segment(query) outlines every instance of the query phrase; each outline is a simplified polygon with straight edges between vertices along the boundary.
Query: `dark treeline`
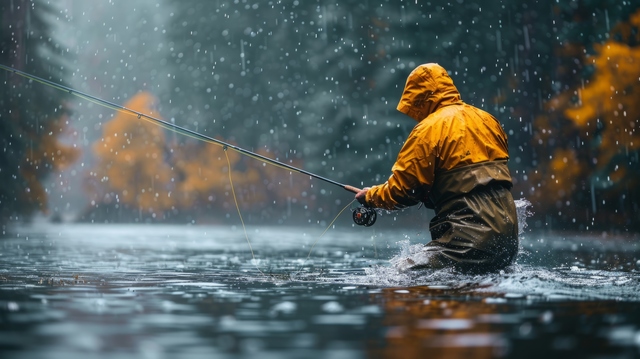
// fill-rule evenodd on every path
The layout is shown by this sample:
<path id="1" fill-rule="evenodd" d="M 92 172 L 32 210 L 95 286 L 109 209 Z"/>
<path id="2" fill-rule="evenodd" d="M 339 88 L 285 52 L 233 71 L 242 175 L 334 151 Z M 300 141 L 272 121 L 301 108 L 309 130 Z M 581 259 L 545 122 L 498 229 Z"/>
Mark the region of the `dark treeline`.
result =
<path id="1" fill-rule="evenodd" d="M 514 197 L 532 200 L 538 228 L 638 230 L 637 213 L 640 194 L 637 189 L 639 104 L 625 100 L 639 91 L 639 70 L 622 73 L 603 70 L 608 66 L 637 61 L 639 5 L 616 1 L 537 1 L 533 3 L 462 1 L 278 1 L 256 2 L 222 0 L 194 2 L 166 2 L 160 6 L 166 12 L 165 39 L 157 55 L 162 58 L 152 73 L 167 73 L 168 85 L 151 90 L 158 99 L 155 108 L 162 117 L 180 125 L 296 165 L 344 183 L 363 186 L 385 181 L 399 147 L 415 123 L 394 110 L 407 75 L 417 64 L 436 61 L 449 70 L 465 101 L 491 112 L 500 120 L 510 137 L 511 167 L 515 181 Z M 163 162 L 172 171 L 164 186 L 183 193 L 185 198 L 214 198 L 208 202 L 178 201 L 158 205 L 133 203 L 115 208 L 100 201 L 123 197 L 121 186 L 116 188 L 94 176 L 90 180 L 95 199 L 84 218 L 118 220 L 103 214 L 104 208 L 121 213 L 125 208 L 153 220 L 184 220 L 203 210 L 230 213 L 227 177 L 213 174 L 211 180 L 226 184 L 195 184 L 194 170 L 201 174 L 202 166 L 226 167 L 226 163 L 192 165 L 212 155 L 217 161 L 224 157 L 187 138 L 162 136 Z M 291 215 L 292 199 L 318 192 L 298 202 L 315 210 L 299 212 L 311 220 L 330 220 L 346 202 L 335 201 L 340 189 L 324 187 L 322 192 L 287 177 L 240 184 L 243 199 L 262 212 L 272 206 L 278 213 L 260 217 L 270 221 Z M 636 80 L 620 85 L 619 91 L 592 99 L 603 104 L 589 111 L 580 100 L 612 76 Z M 281 187 L 293 189 L 286 200 L 254 195 Z M 620 45 L 615 64 L 595 60 L 613 44 Z M 237 160 L 231 171 L 248 178 L 250 164 Z M 3 86 L 3 99 L 19 96 L 13 88 Z M 3 176 L 16 171 L 16 165 L 2 162 Z M 26 203 L 16 198 L 1 203 L 19 208 Z M 13 29 L 2 23 L 3 40 Z M 8 64 L 16 63 L 14 54 L 4 55 Z M 7 39 L 14 47 L 22 41 L 14 36 Z M 45 90 L 29 85 L 34 95 Z M 136 25 L 150 13 L 138 15 Z M 32 6 L 32 13 L 47 10 Z M 117 76 L 99 81 L 117 81 Z M 129 98 L 137 90 L 128 88 Z M 14 145 L 24 151 L 25 144 Z M 616 139 L 603 141 L 605 135 Z"/>
<path id="2" fill-rule="evenodd" d="M 42 182 L 52 173 L 62 169 L 76 158 L 78 154 L 76 149 L 60 142 L 59 137 L 64 134 L 68 124 L 69 109 L 66 102 L 68 98 L 65 93 L 33 83 L 18 76 L 13 76 L 4 71 L 0 76 L 0 142 L 2 147 L 0 153 L 0 222 L 28 220 L 37 211 L 47 212 L 47 192 Z M 50 36 L 50 23 L 54 9 L 47 3 L 15 0 L 0 2 L 0 63 L 53 81 L 65 83 L 68 73 L 64 71 L 63 60 L 56 42 Z"/>
<path id="3" fill-rule="evenodd" d="M 497 116 L 509 134 L 515 182 L 515 195 L 531 199 L 541 225 L 579 229 L 614 223 L 629 228 L 640 199 L 633 185 L 612 193 L 625 199 L 601 202 L 609 187 L 591 185 L 603 174 L 591 170 L 588 161 L 569 164 L 586 170 L 572 182 L 562 184 L 575 189 L 564 191 L 554 185 L 557 169 L 553 161 L 556 148 L 581 145 L 584 139 L 547 137 L 540 143 L 540 134 L 564 132 L 551 131 L 559 127 L 575 128 L 564 112 L 548 108 L 547 103 L 579 88 L 595 77 L 596 71 L 587 56 L 595 53 L 597 45 L 616 40 L 632 47 L 638 44 L 612 35 L 615 24 L 629 22 L 638 5 L 609 1 L 558 2 L 541 0 L 532 4 L 505 2 L 434 1 L 426 3 L 387 1 L 349 1 L 336 4 L 320 1 L 299 2 L 289 1 L 257 5 L 239 0 L 176 7 L 172 20 L 170 65 L 175 66 L 173 92 L 164 94 L 164 105 L 171 99 L 174 106 L 167 108 L 176 118 L 190 118 L 183 124 L 248 145 L 267 148 L 280 158 L 299 158 L 311 170 L 358 186 L 384 181 L 397 150 L 414 124 L 394 111 L 405 77 L 418 63 L 437 62 L 449 69 L 465 101 L 483 108 Z M 637 166 L 637 146 L 625 156 L 626 168 Z M 582 146 L 583 157 L 594 158 L 601 149 Z M 541 118 L 559 117 L 558 123 L 542 123 Z M 565 107 L 575 106 L 575 99 L 568 98 Z M 634 179 L 630 172 L 621 183 Z M 614 97 L 602 101 L 618 101 Z"/>

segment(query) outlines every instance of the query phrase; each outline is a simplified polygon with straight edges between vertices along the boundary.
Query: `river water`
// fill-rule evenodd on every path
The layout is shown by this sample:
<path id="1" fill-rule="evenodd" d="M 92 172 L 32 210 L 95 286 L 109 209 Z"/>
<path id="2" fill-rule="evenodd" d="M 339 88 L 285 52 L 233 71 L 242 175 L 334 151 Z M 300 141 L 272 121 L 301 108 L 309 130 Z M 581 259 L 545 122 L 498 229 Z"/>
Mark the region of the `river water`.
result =
<path id="1" fill-rule="evenodd" d="M 348 228 L 312 231 L 302 227 L 251 227 L 247 229 L 255 260 L 241 228 L 223 226 L 117 225 L 37 223 L 6 232 L 0 242 L 0 358 L 239 358 L 259 356 L 263 358 L 525 358 L 543 356 L 550 358 L 640 358 L 640 251 L 637 236 L 617 237 L 600 233 L 565 235 L 524 233 L 517 264 L 505 272 L 476 277 L 448 271 L 399 272 L 389 261 L 411 254 L 424 240 L 424 234 L 401 235 L 396 231 L 368 228 Z"/>

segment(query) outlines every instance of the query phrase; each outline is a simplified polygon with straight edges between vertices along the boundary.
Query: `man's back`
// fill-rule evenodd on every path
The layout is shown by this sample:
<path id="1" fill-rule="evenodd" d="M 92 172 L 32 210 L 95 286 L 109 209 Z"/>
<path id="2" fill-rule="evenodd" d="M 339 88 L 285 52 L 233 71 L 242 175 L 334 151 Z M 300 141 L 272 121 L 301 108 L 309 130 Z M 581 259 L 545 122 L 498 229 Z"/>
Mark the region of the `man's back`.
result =
<path id="1" fill-rule="evenodd" d="M 492 115 L 478 108 L 462 103 L 462 104 L 442 107 L 430 115 L 418 124 L 410 136 L 416 136 L 424 140 L 424 144 L 431 153 L 425 153 L 430 157 L 432 157 L 436 164 L 435 172 L 446 171 L 469 165 L 488 161 L 505 160 L 509 158 L 507 137 L 498 121 Z"/>
<path id="2" fill-rule="evenodd" d="M 407 79 L 403 93 L 397 109 L 418 122 L 404 144 L 392 168 L 392 173 L 387 182 L 361 190 L 355 197 L 359 202 L 370 207 L 397 209 L 423 202 L 427 207 L 435 209 L 436 215 L 430 222 L 431 241 L 425 247 L 429 260 L 416 266 L 432 268 L 451 266 L 470 271 L 489 271 L 501 269 L 512 263 L 518 251 L 517 218 L 513 197 L 510 192 L 511 178 L 507 165 L 508 155 L 507 137 L 498 121 L 488 113 L 463 102 L 457 89 L 445 69 L 436 64 L 423 64 L 414 69 Z"/>

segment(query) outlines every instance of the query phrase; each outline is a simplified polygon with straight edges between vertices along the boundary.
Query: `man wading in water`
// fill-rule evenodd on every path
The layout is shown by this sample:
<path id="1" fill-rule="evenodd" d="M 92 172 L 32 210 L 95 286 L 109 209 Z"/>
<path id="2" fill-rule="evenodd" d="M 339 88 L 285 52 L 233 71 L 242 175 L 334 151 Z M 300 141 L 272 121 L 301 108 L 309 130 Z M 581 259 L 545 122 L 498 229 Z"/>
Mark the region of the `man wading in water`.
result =
<path id="1" fill-rule="evenodd" d="M 437 64 L 430 63 L 418 66 L 409 76 L 397 109 L 418 122 L 410 134 L 399 153 L 390 177 L 385 183 L 365 188 L 356 195 L 356 199 L 365 206 L 392 210 L 423 203 L 427 207 L 435 210 L 436 215 L 430 223 L 432 241 L 424 247 L 427 260 L 423 263 L 409 263 L 413 269 L 454 267 L 465 272 L 482 272 L 499 270 L 513 263 L 518 250 L 517 216 L 514 201 L 510 191 L 512 184 L 507 162 L 509 157 L 507 138 L 498 120 L 488 113 L 463 102 L 457 89 L 444 68 Z"/>

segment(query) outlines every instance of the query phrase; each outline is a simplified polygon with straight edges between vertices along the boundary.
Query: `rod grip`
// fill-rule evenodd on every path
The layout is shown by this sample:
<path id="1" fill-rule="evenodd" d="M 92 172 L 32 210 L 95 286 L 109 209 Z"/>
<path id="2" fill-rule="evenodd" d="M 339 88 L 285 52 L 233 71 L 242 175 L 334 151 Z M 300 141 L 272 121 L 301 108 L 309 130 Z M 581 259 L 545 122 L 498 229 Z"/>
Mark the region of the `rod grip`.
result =
<path id="1" fill-rule="evenodd" d="M 344 188 L 345 189 L 348 191 L 352 192 L 357 194 L 357 193 L 361 191 L 361 189 L 348 185 L 345 185 Z"/>

